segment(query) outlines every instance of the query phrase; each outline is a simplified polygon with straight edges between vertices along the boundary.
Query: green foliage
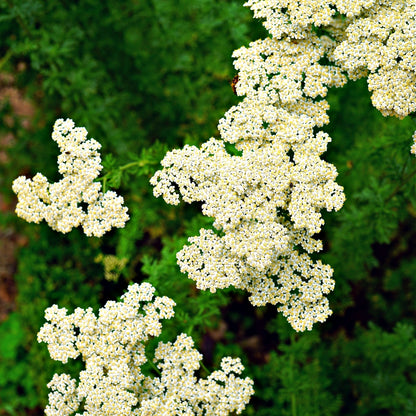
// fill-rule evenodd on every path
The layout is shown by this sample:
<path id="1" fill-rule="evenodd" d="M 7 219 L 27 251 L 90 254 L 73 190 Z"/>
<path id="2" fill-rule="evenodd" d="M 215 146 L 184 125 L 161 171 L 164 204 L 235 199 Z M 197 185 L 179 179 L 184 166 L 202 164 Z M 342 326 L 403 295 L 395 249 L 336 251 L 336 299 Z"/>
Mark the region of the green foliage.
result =
<path id="1" fill-rule="evenodd" d="M 283 321 L 279 319 L 279 346 L 271 352 L 266 365 L 254 369 L 256 377 L 255 383 L 260 390 L 257 395 L 259 402 L 256 415 L 270 415 L 279 409 L 277 414 L 291 416 L 299 415 L 306 416 L 338 415 L 342 402 L 339 394 L 335 395 L 330 391 L 331 380 L 326 372 L 328 364 L 327 358 L 320 347 L 319 332 L 315 332 L 300 334 L 295 334 Z"/>
<path id="2" fill-rule="evenodd" d="M 266 34 L 239 0 L 158 0 L 138 1 L 0 0 L 0 70 L 15 74 L 15 86 L 30 99 L 35 109 L 29 130 L 18 116 L 9 99 L 0 103 L 0 134 L 12 133 L 14 144 L 8 150 L 8 158 L 0 166 L 0 192 L 6 201 L 12 202 L 11 181 L 21 174 L 31 176 L 40 171 L 51 180 L 59 179 L 56 166 L 57 146 L 50 138 L 53 122 L 57 117 L 71 117 L 101 143 L 104 169 L 100 178 L 105 189 L 116 188 L 125 199 L 131 218 L 124 229 L 113 231 L 101 239 L 87 238 L 77 229 L 65 236 L 50 230 L 46 225 L 25 224 L 10 213 L 1 213 L 0 227 L 11 227 L 28 238 L 28 244 L 20 250 L 15 278 L 18 293 L 14 312 L 0 324 L 0 415 L 42 414 L 48 392 L 46 386 L 53 373 L 63 370 L 36 341 L 36 334 L 44 321 L 44 309 L 54 304 L 70 309 L 92 306 L 96 310 L 108 300 L 121 296 L 129 282 L 149 281 L 159 292 L 176 300 L 175 318 L 164 322 L 163 340 L 171 340 L 182 331 L 194 337 L 210 369 L 218 364 L 221 355 L 239 355 L 255 383 L 256 397 L 247 409 L 247 415 L 338 415 L 356 416 L 379 415 L 416 415 L 416 340 L 414 332 L 416 287 L 416 159 L 409 152 L 415 119 L 383 118 L 371 105 L 365 81 L 351 82 L 342 89 L 329 91 L 331 125 L 326 127 L 333 140 L 325 156 L 339 171 L 338 182 L 344 187 L 347 200 L 341 212 L 325 214 L 323 260 L 335 269 L 336 289 L 329 298 L 334 315 L 310 333 L 294 334 L 272 306 L 254 309 L 238 291 L 224 290 L 214 294 L 200 291 L 176 266 L 176 252 L 201 228 L 213 221 L 198 214 L 198 208 L 184 204 L 173 207 L 154 197 L 148 181 L 168 148 L 198 143 L 216 134 L 217 121 L 237 100 L 228 84 L 234 74 L 230 57 L 233 50 Z M 104 281 L 102 265 L 93 261 L 100 254 L 113 254 L 129 260 L 117 283 Z M 64 371 L 77 372 L 81 363 L 72 362 Z M 238 154 L 232 145 L 226 149 L 232 154 Z"/>
<path id="3" fill-rule="evenodd" d="M 410 153 L 411 137 L 415 127 L 414 121 L 409 117 L 403 120 L 382 117 L 371 105 L 364 80 L 354 83 L 349 83 L 343 90 L 333 91 L 329 96 L 331 107 L 330 117 L 332 121 L 327 129 L 333 139 L 326 157 L 337 166 L 339 173 L 338 182 L 344 186 L 347 199 L 340 213 L 329 213 L 325 215 L 325 239 L 328 243 L 328 249 L 323 259 L 334 267 L 337 286 L 333 296 L 337 298 L 338 315 L 352 302 L 350 293 L 363 295 L 368 303 L 367 308 L 374 302 L 374 296 L 379 296 L 381 289 L 381 277 L 391 268 L 397 268 L 401 261 L 415 257 L 412 242 L 415 234 L 414 221 L 414 198 L 416 187 L 416 160 Z M 357 105 L 339 106 L 340 101 L 348 103 L 358 101 Z M 377 319 L 385 319 L 380 315 Z"/>
<path id="4" fill-rule="evenodd" d="M 102 290 L 101 283 L 102 279 L 91 259 L 99 250 L 95 240 L 86 240 L 81 232 L 73 232 L 70 238 L 53 232 L 46 225 L 35 226 L 36 232 L 32 234 L 28 243 L 20 252 L 18 272 L 14 275 L 18 293 L 16 301 L 17 309 L 0 326 L 0 398 L 1 408 L 15 414 L 24 414 L 24 409 L 46 404 L 47 391 L 45 387 L 55 372 L 61 371 L 61 365 L 52 361 L 44 347 L 37 343 L 36 334 L 44 322 L 44 309 L 54 304 L 71 309 L 90 306 L 97 309 L 100 303 Z M 79 371 L 79 365 L 74 362 L 69 371 Z"/>
<path id="5" fill-rule="evenodd" d="M 338 387 L 340 392 L 344 390 L 344 396 L 349 399 L 344 401 L 343 414 L 360 416 L 377 414 L 402 415 L 411 415 L 416 413 L 416 380 L 415 376 L 416 364 L 416 341 L 414 332 L 415 326 L 398 323 L 392 333 L 386 332 L 375 325 L 370 323 L 368 330 L 358 328 L 355 334 L 355 339 L 348 340 L 342 335 L 332 347 L 334 365 L 338 368 Z M 346 382 L 350 385 L 346 393 L 345 389 Z"/>
<path id="6" fill-rule="evenodd" d="M 221 314 L 220 307 L 229 302 L 224 290 L 214 294 L 207 291 L 197 291 L 193 282 L 185 277 L 180 271 L 176 263 L 176 254 L 183 246 L 186 242 L 186 238 L 181 238 L 173 240 L 167 238 L 162 241 L 163 247 L 160 253 L 160 258 L 155 260 L 154 256 L 145 255 L 142 259 L 143 266 L 142 271 L 146 276 L 146 280 L 156 287 L 160 295 L 168 293 L 171 298 L 176 302 L 175 313 L 175 320 L 164 323 L 164 333 L 161 335 L 171 339 L 178 333 L 184 332 L 192 336 L 196 342 L 200 339 L 203 333 L 207 328 L 211 328 L 217 324 L 217 317 Z M 194 218 L 187 226 L 187 234 L 193 235 L 201 225 L 208 222 L 206 217 L 199 215 Z"/>

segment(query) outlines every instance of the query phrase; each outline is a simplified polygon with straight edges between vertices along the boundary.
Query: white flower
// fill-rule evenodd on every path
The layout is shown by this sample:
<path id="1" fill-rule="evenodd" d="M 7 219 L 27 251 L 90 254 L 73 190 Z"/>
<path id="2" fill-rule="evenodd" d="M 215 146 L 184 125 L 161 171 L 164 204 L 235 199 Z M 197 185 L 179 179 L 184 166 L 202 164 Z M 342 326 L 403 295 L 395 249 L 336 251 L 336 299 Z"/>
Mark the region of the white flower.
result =
<path id="1" fill-rule="evenodd" d="M 346 31 L 346 39 L 335 48 L 334 55 L 336 61 L 342 69 L 346 70 L 351 78 L 355 79 L 368 74 L 368 87 L 372 94 L 372 104 L 385 116 L 392 115 L 402 119 L 409 114 L 416 111 L 416 49 L 415 45 L 416 31 L 416 5 L 414 1 L 408 2 L 401 0 L 378 0 L 362 14 L 352 19 Z"/>
<path id="2" fill-rule="evenodd" d="M 242 48 L 234 52 L 239 76 L 237 91 L 239 95 L 246 95 L 245 99 L 227 112 L 218 125 L 222 140 L 211 138 L 199 148 L 189 146 L 169 152 L 162 161 L 163 169 L 155 173 L 151 180 L 155 196 L 162 196 L 167 203 L 178 204 L 181 196 L 185 202 L 201 201 L 203 214 L 214 218 L 214 226 L 221 234 L 202 229 L 199 236 L 189 238 L 189 244 L 176 255 L 181 270 L 195 281 L 198 288 L 213 291 L 231 286 L 249 291 L 251 303 L 257 306 L 269 303 L 276 304 L 297 331 L 310 330 L 315 322 L 322 322 L 332 313 L 325 297 L 334 287 L 331 268 L 318 262 L 314 263 L 307 254 L 320 250 L 323 244 L 312 236 L 319 232 L 324 223 L 320 210 L 340 210 L 345 199 L 342 187 L 335 182 L 337 172 L 335 167 L 321 158 L 331 139 L 326 133 L 313 131 L 327 122 L 326 110 L 330 107 L 325 100 L 315 101 L 316 96 L 325 97 L 328 87 L 342 85 L 347 81 L 338 68 L 319 64 L 320 59 L 333 50 L 336 42 L 310 34 L 297 41 L 267 39 L 251 43 L 249 48 Z M 227 153 L 225 142 L 233 144 L 241 153 L 240 157 Z"/>
<path id="3" fill-rule="evenodd" d="M 97 178 L 102 168 L 99 152 L 101 145 L 93 139 L 87 140 L 87 129 L 74 127 L 73 120 L 58 119 L 55 123 L 52 139 L 57 142 L 61 153 L 58 157 L 58 170 L 64 177 L 58 182 L 50 184 L 46 177 L 38 173 L 31 179 L 20 176 L 13 183 L 12 189 L 17 194 L 18 200 L 16 208 L 16 214 L 27 221 L 39 223 L 44 219 L 52 229 L 64 233 L 70 232 L 74 227 L 82 226 L 86 235 L 100 237 L 114 227 L 122 228 L 128 219 L 127 208 L 123 206 L 124 200 L 113 191 L 101 192 L 101 184 L 93 181 Z M 81 203 L 87 203 L 87 213 L 82 209 Z"/>
<path id="4" fill-rule="evenodd" d="M 81 355 L 86 369 L 81 371 L 78 381 L 65 374 L 55 375 L 48 386 L 51 390 L 48 405 L 45 410 L 47 416 L 87 415 L 92 416 L 139 416 L 160 415 L 165 411 L 172 415 L 198 415 L 203 410 L 206 415 L 227 415 L 231 412 L 241 413 L 253 394 L 253 380 L 237 377 L 244 369 L 239 360 L 225 357 L 220 365 L 222 369 L 214 372 L 206 379 L 198 379 L 194 373 L 199 369 L 202 356 L 194 347 L 192 338 L 184 334 L 179 335 L 174 343 L 159 343 L 154 355 L 154 361 L 160 371 L 160 377 L 144 376 L 140 367 L 147 362 L 145 346 L 150 336 L 158 336 L 161 332 L 161 320 L 172 318 L 175 302 L 167 297 L 154 297 L 154 288 L 148 283 L 130 285 L 120 302 L 109 301 L 100 309 L 97 318 L 89 307 L 86 311 L 78 307 L 73 314 L 67 315 L 67 310 L 54 305 L 45 311 L 45 317 L 49 322 L 44 324 L 38 335 L 38 341 L 47 343 L 52 358 L 63 362 Z M 79 413 L 81 403 L 83 403 L 83 413 Z"/>

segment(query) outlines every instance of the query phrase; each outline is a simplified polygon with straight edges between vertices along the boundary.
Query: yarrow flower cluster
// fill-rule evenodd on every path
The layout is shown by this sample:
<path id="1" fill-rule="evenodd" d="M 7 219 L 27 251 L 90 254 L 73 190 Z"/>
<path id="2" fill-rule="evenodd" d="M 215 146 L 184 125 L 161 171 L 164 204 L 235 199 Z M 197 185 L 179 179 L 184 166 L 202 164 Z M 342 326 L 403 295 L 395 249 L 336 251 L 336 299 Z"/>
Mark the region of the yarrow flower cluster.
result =
<path id="1" fill-rule="evenodd" d="M 61 153 L 58 157 L 58 166 L 59 172 L 63 177 L 59 182 L 49 183 L 47 178 L 39 172 L 31 180 L 21 176 L 14 180 L 12 188 L 17 195 L 18 201 L 16 208 L 16 214 L 27 221 L 39 223 L 44 219 L 52 229 L 64 233 L 68 233 L 75 227 L 81 225 L 86 235 L 100 237 L 113 227 L 122 228 L 128 220 L 127 208 L 123 206 L 124 199 L 113 191 L 101 192 L 101 183 L 94 181 L 98 176 L 102 168 L 99 150 L 101 146 L 96 140 L 92 139 L 87 140 L 87 130 L 82 127 L 76 127 L 71 119 L 58 119 L 55 123 L 52 138 L 58 145 Z M 81 205 L 83 203 L 87 205 L 86 213 Z"/>
<path id="2" fill-rule="evenodd" d="M 234 52 L 234 66 L 238 70 L 237 95 L 245 97 L 239 104 L 230 108 L 219 122 L 220 139 L 211 138 L 199 148 L 191 146 L 169 152 L 161 162 L 163 168 L 151 178 L 155 197 L 162 196 L 168 204 L 178 204 L 181 198 L 186 202 L 201 201 L 203 214 L 214 218 L 214 230 L 201 229 L 177 255 L 179 267 L 202 289 L 215 290 L 231 286 L 247 290 L 254 305 L 276 304 L 296 331 L 310 330 L 315 322 L 323 322 L 331 313 L 326 295 L 334 288 L 333 272 L 330 266 L 312 260 L 308 255 L 322 249 L 322 242 L 314 238 L 324 223 L 320 211 L 324 208 L 328 211 L 341 209 L 345 198 L 342 187 L 335 182 L 337 174 L 336 168 L 321 158 L 332 138 L 316 129 L 328 123 L 326 95 L 329 87 L 342 87 L 347 81 L 347 77 L 355 79 L 369 74 L 369 88 L 373 93 L 373 103 L 383 114 L 403 117 L 416 109 L 415 46 L 414 2 L 374 0 L 316 0 L 249 0 L 244 4 L 253 10 L 255 17 L 263 18 L 271 37 L 256 41 Z M 240 155 L 228 152 L 226 143 L 233 145 Z"/>
<path id="3" fill-rule="evenodd" d="M 346 70 L 351 78 L 357 78 L 368 74 L 368 87 L 372 94 L 372 104 L 385 116 L 393 115 L 401 119 L 416 110 L 416 2 L 401 0 L 378 0 L 367 10 L 359 16 L 351 21 L 346 30 L 346 39 L 338 45 L 334 52 L 334 56 L 342 68 Z"/>
<path id="4" fill-rule="evenodd" d="M 194 347 L 193 339 L 185 334 L 180 334 L 174 342 L 160 343 L 156 349 L 153 361 L 160 372 L 160 376 L 145 375 L 140 368 L 148 361 L 146 354 L 146 341 L 161 334 L 161 319 L 170 319 L 174 314 L 174 301 L 167 297 L 154 297 L 155 289 L 148 283 L 132 284 L 118 302 L 110 301 L 95 315 L 90 307 L 86 310 L 78 308 L 69 316 L 66 309 L 55 305 L 45 310 L 45 317 L 47 321 L 38 333 L 38 341 L 47 343 L 51 357 L 64 363 L 80 356 L 85 363 L 85 370 L 80 372 L 79 381 L 66 374 L 55 374 L 48 386 L 51 390 L 48 405 L 45 410 L 46 416 L 113 416 L 190 415 L 227 415 L 231 412 L 241 413 L 254 392 L 252 379 L 237 377 L 244 369 L 239 359 L 223 358 L 221 362 L 221 370 L 214 371 L 205 379 L 198 379 L 194 373 L 199 370 L 202 356 Z"/>
<path id="5" fill-rule="evenodd" d="M 168 203 L 179 204 L 177 189 L 185 202 L 201 201 L 203 214 L 215 218 L 214 227 L 219 231 L 201 229 L 200 236 L 189 238 L 190 245 L 184 247 L 177 256 L 180 269 L 196 281 L 198 288 L 212 290 L 232 286 L 247 290 L 254 305 L 277 304 L 295 330 L 301 331 L 312 328 L 314 322 L 323 322 L 331 313 L 326 295 L 334 288 L 333 271 L 328 265 L 312 261 L 309 254 L 322 249 L 322 242 L 311 237 L 322 229 L 323 221 L 320 211 L 323 207 L 328 211 L 340 209 L 344 201 L 343 188 L 335 182 L 337 174 L 335 167 L 320 158 L 331 139 L 326 133 L 314 131 L 328 122 L 326 112 L 330 105 L 324 100 L 316 100 L 316 96 L 324 97 L 331 86 L 342 86 L 347 80 L 338 67 L 320 64 L 320 60 L 335 47 L 335 42 L 328 37 L 319 37 L 311 33 L 296 41 L 273 38 L 255 42 L 234 52 L 235 66 L 239 71 L 239 80 L 236 86 L 237 95 L 245 95 L 244 100 L 227 112 L 218 125 L 222 140 L 211 139 L 199 148 L 189 146 L 168 153 L 162 162 L 163 170 L 157 172 L 151 180 L 156 197 L 162 195 Z M 231 143 L 241 152 L 240 156 L 230 155 L 226 149 L 225 142 Z"/>
<path id="6" fill-rule="evenodd" d="M 156 197 L 162 196 L 168 204 L 201 202 L 203 214 L 214 219 L 213 229 L 202 229 L 176 254 L 180 269 L 196 282 L 198 288 L 213 291 L 231 286 L 248 291 L 252 305 L 275 304 L 296 331 L 311 330 L 315 323 L 325 321 L 332 312 L 326 296 L 334 289 L 333 269 L 310 256 L 323 248 L 322 242 L 314 237 L 325 225 L 320 210 L 339 211 L 345 200 L 342 186 L 336 183 L 337 169 L 322 158 L 331 140 L 328 134 L 318 129 L 329 123 L 326 95 L 329 87 L 342 87 L 349 79 L 367 78 L 373 104 L 384 115 L 402 118 L 416 111 L 416 2 L 402 0 L 249 0 L 244 4 L 253 10 L 255 17 L 262 18 L 270 36 L 233 52 L 238 78 L 235 88 L 242 101 L 228 110 L 218 124 L 220 139 L 211 138 L 199 147 L 188 146 L 168 152 L 161 163 L 162 167 L 150 180 Z M 226 415 L 243 410 L 254 392 L 252 379 L 238 377 L 244 369 L 239 359 L 223 358 L 220 369 L 202 380 L 195 376 L 203 356 L 195 349 L 192 337 L 181 333 L 174 342 L 159 343 L 152 360 L 160 376 L 152 376 L 141 369 L 147 361 L 146 344 L 149 338 L 161 335 L 161 320 L 174 316 L 172 298 L 154 296 L 155 289 L 148 283 L 131 285 L 119 302 L 110 301 L 95 315 L 91 309 L 78 308 L 71 314 L 55 305 L 45 311 L 46 322 L 38 334 L 38 341 L 47 343 L 51 357 L 64 363 L 80 356 L 86 364 L 77 381 L 67 374 L 55 374 L 48 386 L 51 390 L 46 416 L 175 415 Z M 19 176 L 12 185 L 18 197 L 16 214 L 30 222 L 46 221 L 53 229 L 65 233 L 81 224 L 86 235 L 101 236 L 113 227 L 122 227 L 129 218 L 122 197 L 110 191 L 102 194 L 100 183 L 94 181 L 101 171 L 100 144 L 87 136 L 86 128 L 76 128 L 72 120 L 56 120 L 52 137 L 57 142 L 61 152 L 57 162 L 64 179 L 52 184 L 39 172 L 31 180 Z M 116 279 L 126 261 L 110 256 L 96 260 L 103 262 L 108 279 Z M 416 131 L 411 152 L 416 154 Z M 86 213 L 80 204 L 87 205 Z"/>

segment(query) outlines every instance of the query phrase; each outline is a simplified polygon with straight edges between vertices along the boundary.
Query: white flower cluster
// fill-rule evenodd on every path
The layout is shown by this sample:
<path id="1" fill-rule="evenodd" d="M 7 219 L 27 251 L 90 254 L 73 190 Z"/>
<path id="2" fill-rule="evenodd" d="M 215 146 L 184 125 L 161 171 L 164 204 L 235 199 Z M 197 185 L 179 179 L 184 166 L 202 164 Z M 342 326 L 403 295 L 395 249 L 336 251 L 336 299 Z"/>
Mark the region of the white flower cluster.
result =
<path id="1" fill-rule="evenodd" d="M 368 87 L 372 94 L 373 105 L 385 116 L 393 115 L 399 118 L 403 118 L 416 110 L 416 2 L 403 0 L 249 0 L 244 4 L 253 10 L 256 17 L 265 19 L 264 24 L 275 40 L 288 41 L 308 38 L 311 33 L 311 26 L 321 27 L 338 41 L 333 54 L 327 54 L 328 58 L 335 62 L 352 80 L 368 76 Z M 336 13 L 344 14 L 341 20 Z"/>
<path id="2" fill-rule="evenodd" d="M 195 349 L 193 339 L 185 334 L 180 334 L 174 343 L 160 343 L 155 352 L 155 361 L 161 373 L 160 378 L 145 378 L 143 385 L 143 392 L 141 407 L 137 414 L 141 416 L 178 415 L 188 415 L 225 416 L 233 412 L 240 414 L 254 393 L 252 380 L 248 377 L 244 378 L 236 377 L 245 369 L 239 358 L 224 357 L 220 364 L 221 370 L 214 371 L 205 379 L 197 379 L 193 373 L 199 370 L 202 355 Z"/>
<path id="3" fill-rule="evenodd" d="M 401 119 L 416 110 L 416 2 L 401 0 L 376 0 L 370 8 L 360 15 L 352 19 L 346 30 L 346 39 L 338 45 L 334 52 L 336 61 L 348 74 L 352 79 L 368 75 L 368 87 L 372 94 L 372 104 L 385 116 L 393 115 Z"/>
<path id="4" fill-rule="evenodd" d="M 78 308 L 69 316 L 66 309 L 55 305 L 45 310 L 45 317 L 47 321 L 38 334 L 38 341 L 47 343 L 51 357 L 64 363 L 81 355 L 86 369 L 80 372 L 79 381 L 73 379 L 67 374 L 55 374 L 48 386 L 51 390 L 48 405 L 45 410 L 46 416 L 112 416 L 203 415 L 227 415 L 231 412 L 241 413 L 253 394 L 253 380 L 237 377 L 244 369 L 239 359 L 224 358 L 221 363 L 221 370 L 215 371 L 205 379 L 198 379 L 194 374 L 200 367 L 201 355 L 194 347 L 192 338 L 184 334 L 179 335 L 174 343 L 159 343 L 153 360 L 160 371 L 160 377 L 146 376 L 141 370 L 141 366 L 147 362 L 146 343 L 150 336 L 158 336 L 161 332 L 161 319 L 170 319 L 174 314 L 174 301 L 167 297 L 154 297 L 154 288 L 148 283 L 130 285 L 120 302 L 108 301 L 96 317 L 91 308 L 85 310 Z"/>
<path id="5" fill-rule="evenodd" d="M 323 207 L 328 211 L 340 209 L 344 201 L 343 188 L 335 182 L 337 172 L 334 166 L 322 160 L 321 156 L 331 139 L 326 133 L 314 131 L 329 121 L 326 112 L 329 106 L 325 99 L 315 100 L 319 96 L 324 97 L 331 86 L 342 86 L 346 81 L 338 67 L 322 65 L 319 60 L 334 50 L 335 42 L 326 36 L 321 38 L 311 33 L 295 41 L 287 39 L 267 39 L 255 42 L 234 52 L 235 66 L 239 71 L 239 78 L 236 88 L 238 95 L 245 95 L 244 100 L 227 112 L 218 127 L 223 140 L 211 139 L 199 148 L 189 146 L 168 153 L 162 161 L 163 170 L 157 172 L 151 180 L 156 196 L 162 195 L 168 203 L 179 204 L 178 190 L 185 202 L 201 201 L 203 214 L 215 218 L 214 226 L 220 233 L 202 229 L 200 235 L 189 239 L 190 245 L 183 248 L 177 256 L 181 270 L 197 283 L 198 288 L 212 290 L 232 286 L 247 290 L 254 305 L 277 304 L 295 330 L 312 329 L 314 322 L 323 322 L 331 313 L 326 296 L 334 287 L 331 268 L 319 261 L 314 263 L 308 254 L 322 249 L 322 243 L 311 236 L 321 230 L 323 221 L 320 211 Z M 242 154 L 236 157 L 227 153 L 225 142 L 233 144 Z"/>
<path id="6" fill-rule="evenodd" d="M 162 196 L 167 203 L 178 204 L 181 196 L 185 202 L 201 201 L 203 214 L 215 218 L 214 226 L 217 231 L 203 229 L 177 255 L 179 267 L 196 281 L 199 288 L 214 291 L 231 285 L 248 291 L 253 305 L 277 304 L 295 330 L 311 329 L 314 323 L 324 321 L 331 313 L 326 296 L 333 288 L 332 269 L 318 261 L 314 263 L 307 254 L 321 250 L 323 243 L 313 238 L 324 222 L 319 211 L 324 208 L 328 211 L 341 209 L 344 201 L 343 188 L 335 182 L 337 172 L 334 166 L 320 159 L 331 139 L 327 134 L 316 130 L 329 122 L 327 112 L 329 105 L 325 98 L 329 87 L 340 87 L 348 81 L 345 72 L 352 80 L 367 75 L 374 105 L 384 114 L 402 117 L 416 110 L 415 3 L 402 0 L 249 0 L 244 4 L 253 10 L 255 17 L 262 18 L 271 36 L 234 51 L 234 66 L 239 72 L 236 93 L 246 98 L 227 112 L 218 125 L 222 140 L 211 139 L 199 148 L 189 146 L 168 153 L 162 161 L 163 168 L 151 178 L 155 196 Z M 228 153 L 226 141 L 242 153 L 238 156 Z"/>
<path id="7" fill-rule="evenodd" d="M 299 39 L 310 36 L 311 26 L 328 26 L 337 11 L 349 17 L 355 16 L 372 6 L 378 0 L 248 0 L 244 5 L 250 7 L 254 13 L 254 17 L 258 18 L 265 19 L 264 26 L 276 40 L 286 36 L 293 39 Z"/>
<path id="8" fill-rule="evenodd" d="M 70 232 L 73 228 L 82 225 L 84 232 L 87 236 L 95 236 L 100 237 L 114 227 L 122 228 L 128 219 L 127 208 L 123 206 L 124 200 L 113 191 L 101 192 L 101 184 L 94 181 L 98 176 L 102 168 L 99 152 L 101 145 L 93 139 L 87 140 L 87 129 L 75 127 L 73 120 L 58 119 L 55 123 L 52 138 L 58 145 L 61 153 L 58 158 L 59 173 L 64 177 L 59 182 L 49 183 L 47 178 L 39 172 L 31 180 L 21 176 L 14 180 L 12 187 L 18 198 L 16 209 L 16 214 L 27 221 L 39 223 L 44 219 L 52 229 L 64 233 Z M 81 203 L 87 204 L 87 213 L 82 209 Z"/>

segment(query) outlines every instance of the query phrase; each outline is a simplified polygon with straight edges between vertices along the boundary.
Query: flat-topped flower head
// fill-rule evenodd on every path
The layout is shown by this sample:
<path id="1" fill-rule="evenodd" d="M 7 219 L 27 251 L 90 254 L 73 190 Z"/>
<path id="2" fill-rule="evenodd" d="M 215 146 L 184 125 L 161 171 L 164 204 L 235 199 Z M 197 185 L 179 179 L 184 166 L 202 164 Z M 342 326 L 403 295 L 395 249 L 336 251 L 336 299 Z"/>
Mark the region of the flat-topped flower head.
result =
<path id="1" fill-rule="evenodd" d="M 339 67 L 326 63 L 333 54 L 347 24 L 333 17 L 335 10 L 332 3 L 321 1 L 247 1 L 258 17 L 265 17 L 270 24 L 272 37 L 256 41 L 235 51 L 233 55 L 238 72 L 237 95 L 246 97 L 238 104 L 229 109 L 217 125 L 222 140 L 211 138 L 199 147 L 190 146 L 168 152 L 161 163 L 163 168 L 154 175 L 150 181 L 154 188 L 154 195 L 163 197 L 167 203 L 178 204 L 181 198 L 187 203 L 202 202 L 202 213 L 214 219 L 213 226 L 217 231 L 201 229 L 199 235 L 189 238 L 189 244 L 176 255 L 180 269 L 196 282 L 198 288 L 211 291 L 232 286 L 246 290 L 250 295 L 249 299 L 256 307 L 270 303 L 275 304 L 297 331 L 311 330 L 314 323 L 324 321 L 331 313 L 326 296 L 335 287 L 330 266 L 311 261 L 310 254 L 323 248 L 321 242 L 312 237 L 321 230 L 324 223 L 321 210 L 340 210 L 345 200 L 342 186 L 336 183 L 337 169 L 321 158 L 331 140 L 328 134 L 317 130 L 329 121 L 326 111 L 330 108 L 325 98 L 329 87 L 341 87 L 348 79 Z M 312 25 L 334 28 L 335 36 L 318 35 L 312 31 Z M 241 153 L 235 156 L 227 150 L 226 142 L 233 145 Z"/>
<path id="2" fill-rule="evenodd" d="M 402 118 L 416 111 L 416 50 L 415 46 L 416 30 L 416 5 L 415 1 L 393 0 L 378 0 L 362 14 L 353 19 L 346 30 L 346 39 L 336 47 L 334 54 L 337 64 L 349 74 L 353 79 L 368 75 L 368 87 L 372 94 L 372 104 L 385 116 L 394 116 Z"/>
<path id="3" fill-rule="evenodd" d="M 55 183 L 49 183 L 46 177 L 39 172 L 31 179 L 20 176 L 13 183 L 12 187 L 18 198 L 16 209 L 16 214 L 27 221 L 39 223 L 44 219 L 52 229 L 64 233 L 70 232 L 74 227 L 82 226 L 86 235 L 100 237 L 114 227 L 122 228 L 128 220 L 127 208 L 123 206 L 125 200 L 113 191 L 102 192 L 100 182 L 93 182 L 98 176 L 102 168 L 99 150 L 101 146 L 95 139 L 87 139 L 87 130 L 82 127 L 76 127 L 73 121 L 69 119 L 58 119 L 55 123 L 52 138 L 58 145 L 61 153 L 58 157 L 58 169 L 63 178 Z M 86 210 L 81 206 L 86 204 Z"/>
<path id="4" fill-rule="evenodd" d="M 264 19 L 264 26 L 276 40 L 285 37 L 292 39 L 302 39 L 310 34 L 312 27 L 328 26 L 337 11 L 349 17 L 357 16 L 364 10 L 372 6 L 378 0 L 248 0 L 244 5 L 249 7 L 253 10 L 255 18 Z"/>
<path id="5" fill-rule="evenodd" d="M 215 371 L 205 379 L 198 379 L 194 373 L 199 370 L 202 356 L 195 348 L 192 338 L 181 333 L 174 342 L 160 343 L 155 351 L 153 361 L 161 373 L 154 377 L 143 373 L 141 368 L 148 360 L 145 349 L 148 338 L 159 336 L 162 330 L 161 320 L 173 318 L 175 303 L 171 298 L 154 296 L 155 288 L 148 283 L 132 284 L 118 302 L 110 301 L 95 315 L 90 307 L 86 310 L 78 308 L 69 316 L 66 309 L 55 305 L 45 310 L 45 317 L 47 321 L 38 333 L 38 341 L 47 343 L 51 357 L 64 363 L 80 356 L 85 363 L 85 369 L 80 372 L 79 381 L 66 374 L 55 374 L 48 386 L 51 390 L 48 405 L 45 410 L 46 416 L 143 416 L 167 414 L 178 415 L 227 415 L 233 412 L 240 413 L 254 394 L 252 379 L 238 377 L 244 369 L 239 359 L 225 357 L 221 363 L 221 370 Z"/>

